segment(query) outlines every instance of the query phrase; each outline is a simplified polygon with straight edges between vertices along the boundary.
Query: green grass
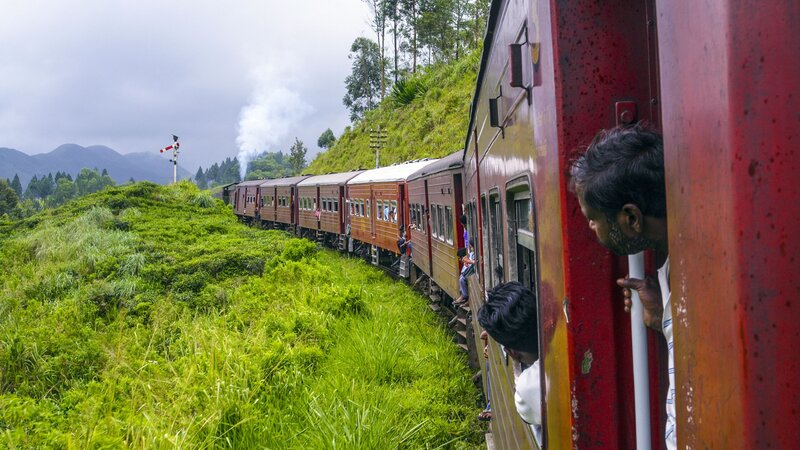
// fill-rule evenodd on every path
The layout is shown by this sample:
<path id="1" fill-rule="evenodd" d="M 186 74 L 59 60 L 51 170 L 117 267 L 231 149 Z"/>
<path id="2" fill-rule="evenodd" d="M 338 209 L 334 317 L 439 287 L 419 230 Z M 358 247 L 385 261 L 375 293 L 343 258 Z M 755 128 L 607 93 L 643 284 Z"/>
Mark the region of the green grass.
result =
<path id="1" fill-rule="evenodd" d="M 364 263 L 278 232 L 253 229 L 239 224 L 228 208 L 185 182 L 173 187 L 139 183 L 94 194 L 20 222 L 5 224 L 0 242 L 0 442 L 10 448 L 246 448 L 305 449 L 478 448 L 484 430 L 475 419 L 477 395 L 464 359 L 419 295 Z"/>

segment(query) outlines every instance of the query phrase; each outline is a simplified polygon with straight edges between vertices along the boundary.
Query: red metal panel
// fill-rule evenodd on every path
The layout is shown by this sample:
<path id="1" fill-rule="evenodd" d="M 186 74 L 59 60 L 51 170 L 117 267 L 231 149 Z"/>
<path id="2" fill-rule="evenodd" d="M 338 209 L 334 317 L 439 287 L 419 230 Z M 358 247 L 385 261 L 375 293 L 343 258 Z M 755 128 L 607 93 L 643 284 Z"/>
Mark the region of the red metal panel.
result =
<path id="1" fill-rule="evenodd" d="M 800 365 L 795 354 L 800 335 L 800 236 L 795 229 L 800 222 L 799 188 L 800 158 L 797 153 L 800 131 L 800 3 L 795 0 L 756 1 L 731 0 L 714 2 L 679 1 L 658 3 L 671 263 L 671 278 L 675 341 L 679 448 L 796 448 L 800 439 L 799 389 Z"/>

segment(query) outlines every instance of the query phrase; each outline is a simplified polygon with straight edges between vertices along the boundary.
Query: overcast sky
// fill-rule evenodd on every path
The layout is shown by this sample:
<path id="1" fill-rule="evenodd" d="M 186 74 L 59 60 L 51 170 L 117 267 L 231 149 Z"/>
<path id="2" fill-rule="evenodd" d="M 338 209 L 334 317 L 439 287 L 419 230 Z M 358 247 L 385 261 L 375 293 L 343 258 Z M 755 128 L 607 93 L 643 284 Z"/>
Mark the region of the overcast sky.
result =
<path id="1" fill-rule="evenodd" d="M 344 79 L 350 72 L 349 48 L 356 36 L 374 37 L 368 25 L 369 12 L 363 0 L 194 0 L 190 1 L 154 0 L 0 0 L 0 115 L 0 145 L 31 154 L 49 152 L 61 144 L 106 145 L 121 153 L 154 152 L 171 143 L 172 133 L 182 138 L 179 164 L 192 171 L 246 151 L 287 151 L 297 135 L 309 148 L 309 162 L 317 151 L 316 140 L 327 127 L 338 137 L 349 122 L 349 114 L 343 105 Z"/>

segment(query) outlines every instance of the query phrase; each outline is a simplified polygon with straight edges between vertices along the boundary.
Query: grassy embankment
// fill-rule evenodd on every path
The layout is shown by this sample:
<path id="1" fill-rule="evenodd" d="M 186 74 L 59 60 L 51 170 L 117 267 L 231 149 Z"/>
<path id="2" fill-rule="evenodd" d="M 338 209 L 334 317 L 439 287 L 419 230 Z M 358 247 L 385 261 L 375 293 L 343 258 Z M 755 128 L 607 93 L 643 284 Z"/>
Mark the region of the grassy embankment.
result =
<path id="1" fill-rule="evenodd" d="M 476 395 L 464 359 L 418 295 L 365 264 L 278 232 L 252 229 L 238 223 L 228 208 L 186 182 L 171 188 L 139 183 L 88 196 L 20 223 L 3 225 L 0 240 L 0 443 L 11 448 L 209 448 L 383 449 L 400 448 L 470 448 L 479 444 L 483 430 L 474 420 Z"/>
<path id="2" fill-rule="evenodd" d="M 442 64 L 429 67 L 397 89 L 400 94 L 388 95 L 377 109 L 367 113 L 364 119 L 346 129 L 331 149 L 318 155 L 304 172 L 315 174 L 346 171 L 360 168 L 375 168 L 375 150 L 370 148 L 370 130 L 379 127 L 387 132 L 387 146 L 381 150 L 381 165 L 386 166 L 394 163 L 423 158 L 436 158 L 448 155 L 463 148 L 467 132 L 470 105 L 475 87 L 481 51 L 476 51 L 450 64 Z"/>

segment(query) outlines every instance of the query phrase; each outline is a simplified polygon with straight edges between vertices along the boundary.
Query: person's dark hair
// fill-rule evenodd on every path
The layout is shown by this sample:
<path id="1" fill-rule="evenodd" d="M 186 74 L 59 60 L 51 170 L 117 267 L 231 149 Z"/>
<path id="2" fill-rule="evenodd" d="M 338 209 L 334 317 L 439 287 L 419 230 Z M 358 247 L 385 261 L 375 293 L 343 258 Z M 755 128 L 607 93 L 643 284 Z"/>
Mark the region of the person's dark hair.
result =
<path id="1" fill-rule="evenodd" d="M 494 340 L 510 349 L 532 353 L 538 355 L 538 322 L 536 300 L 534 293 L 517 281 L 511 281 L 497 286 L 488 292 L 488 298 L 478 312 L 478 322 Z"/>
<path id="2" fill-rule="evenodd" d="M 572 187 L 588 205 L 602 212 L 611 219 L 628 203 L 635 204 L 643 214 L 660 218 L 666 217 L 666 205 L 663 142 L 660 134 L 639 124 L 635 124 L 601 131 L 595 137 L 584 154 L 580 155 L 573 163 L 571 169 L 571 181 Z"/>
<path id="3" fill-rule="evenodd" d="M 462 214 L 460 218 L 460 222 L 462 225 L 466 225 L 468 220 L 466 214 Z"/>
<path id="4" fill-rule="evenodd" d="M 465 248 L 459 248 L 457 251 L 457 257 L 460 258 L 465 257 L 467 254 L 467 249 Z"/>

